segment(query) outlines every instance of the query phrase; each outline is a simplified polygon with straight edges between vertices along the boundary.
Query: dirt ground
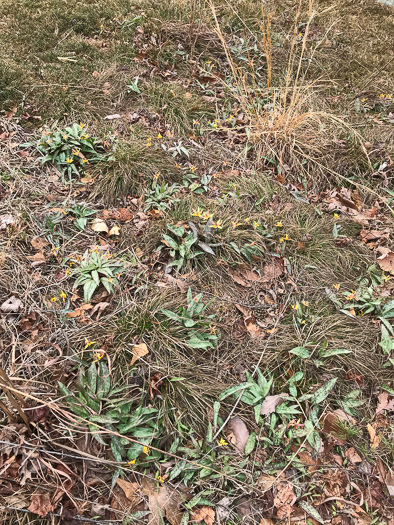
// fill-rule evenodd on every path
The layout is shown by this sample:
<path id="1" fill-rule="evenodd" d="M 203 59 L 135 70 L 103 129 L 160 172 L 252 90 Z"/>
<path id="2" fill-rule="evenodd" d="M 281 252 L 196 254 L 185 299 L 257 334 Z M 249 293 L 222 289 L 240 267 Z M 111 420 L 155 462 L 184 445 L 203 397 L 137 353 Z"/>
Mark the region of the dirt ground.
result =
<path id="1" fill-rule="evenodd" d="M 2 0 L 0 14 L 0 524 L 224 524 L 325 523 L 353 525 L 393 524 L 394 300 L 393 198 L 394 106 L 393 8 L 371 0 L 355 1 L 239 1 L 165 0 L 160 3 L 119 0 L 57 3 L 46 0 Z"/>

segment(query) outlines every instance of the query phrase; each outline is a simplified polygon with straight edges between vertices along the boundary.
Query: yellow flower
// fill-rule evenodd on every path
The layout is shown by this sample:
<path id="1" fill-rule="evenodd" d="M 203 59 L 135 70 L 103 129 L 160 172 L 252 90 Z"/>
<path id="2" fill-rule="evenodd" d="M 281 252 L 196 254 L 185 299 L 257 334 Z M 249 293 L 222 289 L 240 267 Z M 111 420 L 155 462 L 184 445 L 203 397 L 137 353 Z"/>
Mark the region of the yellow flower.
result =
<path id="1" fill-rule="evenodd" d="M 213 124 L 214 129 L 215 128 L 219 127 L 218 126 L 216 122 Z"/>
<path id="2" fill-rule="evenodd" d="M 63 290 L 60 295 L 60 296 L 62 299 L 64 303 L 66 296 L 67 298 L 67 295 Z"/>
<path id="3" fill-rule="evenodd" d="M 73 155 L 78 155 L 80 153 L 80 149 L 77 148 L 72 150 Z"/>
<path id="4" fill-rule="evenodd" d="M 143 453 L 147 455 L 149 454 L 149 449 L 146 445 L 143 449 Z"/>
<path id="5" fill-rule="evenodd" d="M 237 218 L 235 222 L 232 222 L 232 225 L 234 229 L 241 225 L 241 224 L 238 220 Z"/>
<path id="6" fill-rule="evenodd" d="M 53 297 L 49 300 L 52 302 L 56 302 L 57 301 L 57 297 Z"/>
<path id="7" fill-rule="evenodd" d="M 113 254 L 109 252 L 108 252 L 103 256 L 107 259 L 109 259 L 113 258 Z"/>
<path id="8" fill-rule="evenodd" d="M 277 222 L 275 226 L 278 227 L 283 227 L 282 222 L 280 221 L 278 222 Z"/>
<path id="9" fill-rule="evenodd" d="M 229 444 L 222 438 L 221 437 L 219 444 L 219 446 L 225 446 Z"/>
<path id="10" fill-rule="evenodd" d="M 279 237 L 279 242 L 282 243 L 284 242 L 284 238 L 282 236 L 280 239 Z"/>
<path id="11" fill-rule="evenodd" d="M 385 99 L 385 95 L 384 94 L 380 94 L 379 97 L 383 99 L 384 97 Z"/>
<path id="12" fill-rule="evenodd" d="M 302 319 L 301 324 L 305 325 L 303 324 L 306 324 L 306 322 L 307 321 L 303 320 Z"/>
<path id="13" fill-rule="evenodd" d="M 86 349 L 90 347 L 91 345 L 95 344 L 95 342 L 90 340 L 87 338 L 85 338 L 85 346 L 84 348 Z"/>
<path id="14" fill-rule="evenodd" d="M 158 481 L 162 483 L 166 482 L 165 481 L 165 480 L 162 476 L 158 475 L 157 478 Z"/>
<path id="15" fill-rule="evenodd" d="M 190 171 L 194 173 L 196 170 L 197 172 L 197 167 L 193 166 L 190 166 Z"/>
<path id="16" fill-rule="evenodd" d="M 154 175 L 154 177 L 156 180 L 160 177 L 160 173 L 158 172 L 157 171 Z"/>
<path id="17" fill-rule="evenodd" d="M 98 246 L 94 246 L 96 247 L 92 248 L 91 253 L 97 253 L 97 254 L 99 253 L 98 248 Z"/>
<path id="18" fill-rule="evenodd" d="M 197 209 L 198 210 L 193 210 L 192 214 L 190 215 L 197 217 L 201 217 L 202 215 L 202 211 L 199 206 Z"/>
<path id="19" fill-rule="evenodd" d="M 66 162 L 68 163 L 72 163 L 73 161 L 73 159 L 71 158 L 66 158 Z"/>
<path id="20" fill-rule="evenodd" d="M 361 101 L 362 102 L 366 102 L 367 99 L 366 98 L 362 98 Z"/>
<path id="21" fill-rule="evenodd" d="M 337 213 L 334 213 L 334 217 L 335 219 L 339 219 L 340 217 L 341 216 Z"/>
<path id="22" fill-rule="evenodd" d="M 338 283 L 333 286 L 336 290 L 339 290 L 341 285 L 342 284 Z"/>
<path id="23" fill-rule="evenodd" d="M 357 296 L 355 291 L 354 290 L 350 291 L 353 292 L 345 297 L 347 298 L 345 299 L 350 300 L 354 299 L 357 300 Z"/>
<path id="24" fill-rule="evenodd" d="M 391 99 L 391 95 L 390 94 L 386 94 L 386 98 L 385 96 L 386 99 Z"/>
<path id="25" fill-rule="evenodd" d="M 256 229 L 260 226 L 258 222 L 256 221 L 254 221 L 253 224 L 253 228 Z"/>
<path id="26" fill-rule="evenodd" d="M 127 466 L 131 466 L 135 464 L 136 463 L 136 459 L 132 459 L 134 460 L 130 460 L 126 465 Z"/>
<path id="27" fill-rule="evenodd" d="M 101 353 L 98 352 L 94 353 L 94 355 L 95 358 L 93 362 L 95 363 L 102 359 L 104 357 L 104 353 L 102 351 Z"/>
<path id="28" fill-rule="evenodd" d="M 157 137 L 159 139 L 163 138 L 161 137 L 163 136 L 159 133 Z"/>
<path id="29" fill-rule="evenodd" d="M 221 229 L 222 227 L 222 223 L 223 221 L 221 220 L 216 221 L 218 222 L 212 223 L 211 227 L 215 229 Z"/>
<path id="30" fill-rule="evenodd" d="M 296 311 L 297 309 L 298 311 L 299 305 L 297 304 L 293 304 L 295 305 L 291 305 L 292 309 Z"/>
<path id="31" fill-rule="evenodd" d="M 213 216 L 214 214 L 209 212 L 209 211 L 210 210 L 206 211 L 202 217 L 203 220 L 207 220 Z"/>
<path id="32" fill-rule="evenodd" d="M 82 136 L 81 134 L 81 139 L 85 140 L 89 137 L 88 136 L 87 134 L 83 134 Z"/>
<path id="33" fill-rule="evenodd" d="M 66 269 L 65 275 L 67 276 L 68 275 L 72 272 L 71 271 L 70 269 Z M 70 265 L 72 264 L 71 262 Z"/>
<path id="34" fill-rule="evenodd" d="M 288 234 L 286 234 L 284 238 L 284 240 L 291 240 L 288 236 Z"/>
<path id="35" fill-rule="evenodd" d="M 244 221 L 245 223 L 249 223 L 250 219 L 251 218 L 245 218 Z"/>
<path id="36" fill-rule="evenodd" d="M 193 124 L 196 125 L 200 125 L 200 122 L 197 120 L 193 120 Z"/>
<path id="37" fill-rule="evenodd" d="M 307 307 L 309 307 L 309 302 L 307 301 L 302 301 L 302 304 Z"/>
<path id="38" fill-rule="evenodd" d="M 86 125 L 82 123 L 80 123 L 79 126 L 82 130 Z"/>
<path id="39" fill-rule="evenodd" d="M 81 160 L 82 164 L 88 163 L 88 160 L 87 159 L 83 159 Z"/>

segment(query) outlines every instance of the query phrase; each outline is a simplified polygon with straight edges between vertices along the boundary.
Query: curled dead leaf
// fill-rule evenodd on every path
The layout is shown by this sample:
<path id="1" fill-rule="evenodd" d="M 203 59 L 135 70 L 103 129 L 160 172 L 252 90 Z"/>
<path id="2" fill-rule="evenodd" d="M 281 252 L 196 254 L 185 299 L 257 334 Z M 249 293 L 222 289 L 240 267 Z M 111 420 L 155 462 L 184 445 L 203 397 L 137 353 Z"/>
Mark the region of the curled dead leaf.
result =
<path id="1" fill-rule="evenodd" d="M 132 366 L 139 358 L 144 356 L 148 354 L 150 352 L 149 351 L 146 344 L 145 343 L 141 343 L 136 345 L 135 346 L 134 344 L 132 354 L 133 352 L 133 357 L 131 361 L 130 366 Z"/>
<path id="2" fill-rule="evenodd" d="M 215 520 L 215 511 L 213 508 L 206 506 L 205 506 L 197 508 L 193 513 L 192 516 L 192 523 L 196 523 L 198 524 L 203 522 L 207 525 L 213 525 Z"/>
<path id="3" fill-rule="evenodd" d="M 31 497 L 31 503 L 28 509 L 33 513 L 43 517 L 47 516 L 49 512 L 53 511 L 55 507 L 51 503 L 51 499 L 48 493 L 42 494 L 33 494 Z"/>
<path id="4" fill-rule="evenodd" d="M 101 232 L 108 233 L 109 231 L 108 227 L 105 221 L 99 218 L 97 218 L 93 220 L 92 225 L 91 227 L 93 231 L 99 233 Z"/>
<path id="5" fill-rule="evenodd" d="M 234 445 L 238 453 L 243 454 L 245 451 L 245 447 L 249 437 L 249 432 L 244 422 L 238 417 L 234 417 L 229 420 L 227 425 L 227 429 L 229 433 L 227 437 L 230 442 Z"/>
<path id="6" fill-rule="evenodd" d="M 20 311 L 23 307 L 23 304 L 21 300 L 14 296 L 11 296 L 10 298 L 5 301 L 4 301 L 0 307 L 1 311 L 5 313 L 16 313 Z"/>

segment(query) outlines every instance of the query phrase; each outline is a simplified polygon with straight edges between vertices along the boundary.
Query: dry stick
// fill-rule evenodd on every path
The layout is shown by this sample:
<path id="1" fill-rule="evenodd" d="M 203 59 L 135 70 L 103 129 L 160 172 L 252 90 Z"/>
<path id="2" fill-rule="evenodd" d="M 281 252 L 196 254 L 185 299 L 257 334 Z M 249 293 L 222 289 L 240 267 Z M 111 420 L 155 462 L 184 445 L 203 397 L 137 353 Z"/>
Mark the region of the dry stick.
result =
<path id="1" fill-rule="evenodd" d="M 98 521 L 90 518 L 86 518 L 79 516 L 77 516 L 73 518 L 73 519 L 78 521 L 97 524 L 98 525 L 110 525 L 115 523 L 116 522 L 112 520 L 110 521 L 107 520 L 103 521 L 102 520 Z M 4 507 L 6 506 L 0 506 L 0 509 L 7 510 L 15 510 L 19 512 L 23 512 L 29 514 L 34 514 L 37 518 L 37 514 L 28 509 L 21 508 L 12 506 Z M 51 516 L 56 517 L 60 517 L 60 518 L 64 517 L 63 515 L 56 513 L 51 513 Z M 115 521 L 120 523 L 121 521 L 122 520 L 117 520 Z"/>
<path id="2" fill-rule="evenodd" d="M 165 451 L 159 448 L 149 445 L 149 448 L 165 455 L 185 462 L 202 469 L 208 469 L 217 474 L 232 481 L 236 484 L 242 485 L 252 490 L 256 490 L 262 495 L 266 492 L 259 489 L 250 484 L 237 479 L 229 475 L 219 471 L 213 468 L 182 457 L 170 452 Z M 55 412 L 57 412 L 63 415 L 71 421 L 75 421 L 76 418 L 80 423 L 91 424 L 91 422 L 86 419 L 66 411 L 54 405 L 54 402 L 46 402 L 37 398 L 33 395 L 22 392 L 14 388 L 9 387 L 9 390 L 24 397 L 46 405 Z M 104 433 L 122 438 L 132 443 L 146 446 L 146 444 L 141 442 L 140 441 L 110 430 L 96 423 L 95 426 Z M 119 468 L 125 468 L 121 465 L 118 465 Z M 0 387 L 4 386 L 0 381 Z"/>

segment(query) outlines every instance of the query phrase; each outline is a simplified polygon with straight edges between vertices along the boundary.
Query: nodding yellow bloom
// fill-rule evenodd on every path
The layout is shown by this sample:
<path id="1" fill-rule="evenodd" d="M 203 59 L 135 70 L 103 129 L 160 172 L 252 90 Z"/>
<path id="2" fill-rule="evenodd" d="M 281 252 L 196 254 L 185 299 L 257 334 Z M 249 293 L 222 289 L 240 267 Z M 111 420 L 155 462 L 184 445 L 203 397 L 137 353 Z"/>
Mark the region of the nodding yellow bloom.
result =
<path id="1" fill-rule="evenodd" d="M 149 449 L 146 445 L 143 449 L 143 453 L 147 455 L 149 454 Z"/>
<path id="2" fill-rule="evenodd" d="M 288 236 L 288 234 L 286 234 L 284 238 L 284 240 L 291 240 Z"/>
<path id="3" fill-rule="evenodd" d="M 52 302 L 56 302 L 57 301 L 57 297 L 53 297 L 49 300 Z"/>
<path id="4" fill-rule="evenodd" d="M 193 166 L 190 166 L 190 171 L 194 173 L 196 170 L 197 172 L 197 167 Z"/>
<path id="5" fill-rule="evenodd" d="M 162 483 L 166 482 L 165 481 L 165 480 L 162 476 L 158 475 L 157 478 L 158 481 Z"/>
<path id="6" fill-rule="evenodd" d="M 77 148 L 72 150 L 73 155 L 78 155 L 80 153 L 80 149 Z"/>
<path id="7" fill-rule="evenodd" d="M 193 210 L 192 214 L 190 215 L 197 217 L 201 217 L 202 215 L 202 211 L 199 206 L 197 209 L 198 210 Z"/>
<path id="8" fill-rule="evenodd" d="M 86 349 L 90 347 L 91 346 L 97 342 L 92 341 L 87 338 L 85 338 L 85 346 L 84 348 Z"/>
<path id="9" fill-rule="evenodd" d="M 163 136 L 159 133 L 157 137 L 159 139 L 163 138 L 161 137 Z"/>
<path id="10" fill-rule="evenodd" d="M 222 227 L 222 225 L 223 221 L 221 220 L 216 221 L 218 222 L 212 223 L 211 227 L 217 229 L 221 229 Z"/>
<path id="11" fill-rule="evenodd" d="M 234 229 L 241 225 L 241 224 L 238 220 L 237 218 L 236 221 L 232 222 L 232 225 Z"/>
<path id="12" fill-rule="evenodd" d="M 111 277 L 109 277 L 108 280 L 111 284 L 113 282 L 113 278 Z"/>
<path id="13" fill-rule="evenodd" d="M 332 286 L 337 290 L 339 290 L 341 285 L 342 284 L 338 283 Z"/>
<path id="14" fill-rule="evenodd" d="M 86 125 L 84 123 L 80 123 L 79 126 L 82 130 Z"/>
<path id="15" fill-rule="evenodd" d="M 82 136 L 81 134 L 81 139 L 85 140 L 89 137 L 88 136 L 87 134 L 83 134 Z"/>
<path id="16" fill-rule="evenodd" d="M 219 444 L 219 446 L 225 446 L 229 444 L 222 438 L 221 437 Z"/>
<path id="17" fill-rule="evenodd" d="M 95 358 L 93 362 L 95 363 L 102 359 L 104 357 L 104 353 L 102 353 L 96 352 L 94 355 Z"/>
<path id="18" fill-rule="evenodd" d="M 66 163 L 72 163 L 73 161 L 73 159 L 71 158 L 66 158 Z"/>
<path id="19" fill-rule="evenodd" d="M 353 300 L 353 299 L 357 300 L 357 296 L 355 291 L 353 290 L 351 291 L 352 293 L 346 296 L 346 299 L 349 300 Z"/>
<path id="20" fill-rule="evenodd" d="M 254 221 L 253 224 L 253 228 L 256 229 L 261 225 L 256 221 Z"/>
<path id="21" fill-rule="evenodd" d="M 302 304 L 307 307 L 309 307 L 309 302 L 307 301 L 302 301 Z"/>
<path id="22" fill-rule="evenodd" d="M 250 219 L 251 218 L 245 218 L 244 221 L 245 223 L 249 223 Z"/>
<path id="23" fill-rule="evenodd" d="M 127 466 L 131 466 L 135 464 L 136 463 L 136 459 L 132 459 L 134 460 L 130 460 L 126 465 Z"/>
<path id="24" fill-rule="evenodd" d="M 160 173 L 158 172 L 157 171 L 154 175 L 154 179 L 156 180 L 160 177 Z"/>
<path id="25" fill-rule="evenodd" d="M 298 311 L 299 305 L 297 304 L 293 304 L 295 305 L 291 305 L 292 309 L 296 311 L 297 309 Z"/>
<path id="26" fill-rule="evenodd" d="M 279 242 L 282 243 L 284 242 L 284 238 L 282 236 L 280 239 L 279 237 Z"/>
<path id="27" fill-rule="evenodd" d="M 282 222 L 280 221 L 275 224 L 276 227 L 281 227 L 279 228 L 283 227 Z"/>
<path id="28" fill-rule="evenodd" d="M 206 211 L 202 217 L 203 220 L 207 220 L 212 217 L 213 217 L 214 214 L 209 212 L 209 211 L 210 210 Z"/>
<path id="29" fill-rule="evenodd" d="M 334 217 L 335 219 L 339 219 L 340 217 L 341 216 L 337 213 L 334 213 Z"/>
<path id="30" fill-rule="evenodd" d="M 81 160 L 82 164 L 88 163 L 88 160 L 87 159 L 83 159 Z"/>
<path id="31" fill-rule="evenodd" d="M 214 129 L 215 128 L 219 127 L 218 126 L 216 122 L 213 124 Z"/>
<path id="32" fill-rule="evenodd" d="M 302 325 L 306 324 L 306 320 L 302 320 L 301 323 Z"/>
<path id="33" fill-rule="evenodd" d="M 68 276 L 71 272 L 71 270 L 70 269 L 66 269 L 65 275 Z"/>
<path id="34" fill-rule="evenodd" d="M 361 102 L 365 102 L 367 99 L 366 98 L 362 98 L 361 101 Z"/>
<path id="35" fill-rule="evenodd" d="M 193 124 L 196 125 L 200 125 L 200 122 L 197 120 L 193 120 Z"/>
<path id="36" fill-rule="evenodd" d="M 380 94 L 379 97 L 383 99 L 384 97 L 385 99 L 385 95 L 384 94 Z"/>
<path id="37" fill-rule="evenodd" d="M 60 295 L 61 299 L 62 297 L 63 302 L 64 302 L 67 296 L 67 295 L 63 290 Z"/>
<path id="38" fill-rule="evenodd" d="M 113 254 L 109 252 L 108 252 L 103 256 L 107 259 L 109 259 L 113 258 Z"/>
<path id="39" fill-rule="evenodd" d="M 385 96 L 386 99 L 391 99 L 391 94 L 386 94 L 386 98 Z"/>

